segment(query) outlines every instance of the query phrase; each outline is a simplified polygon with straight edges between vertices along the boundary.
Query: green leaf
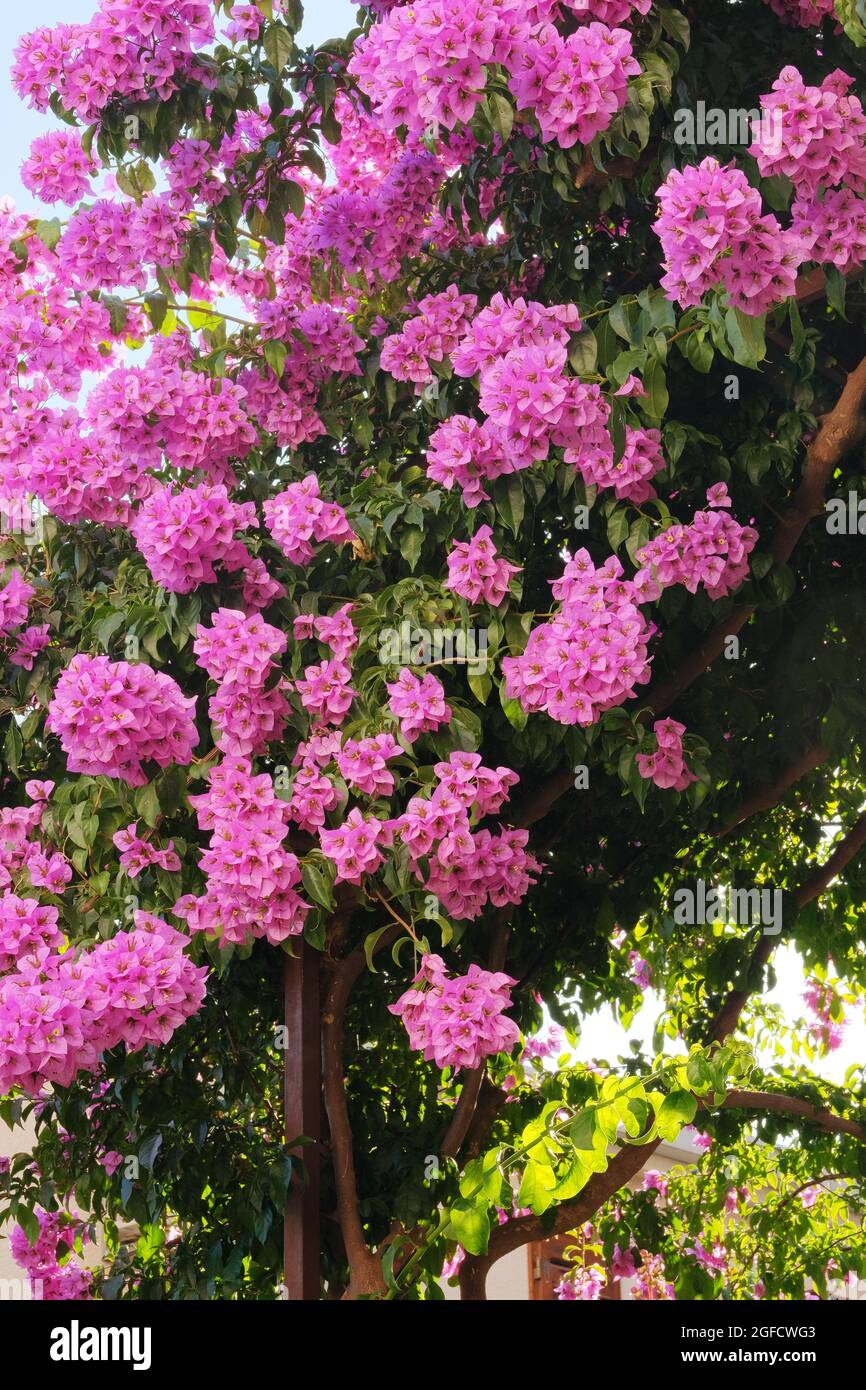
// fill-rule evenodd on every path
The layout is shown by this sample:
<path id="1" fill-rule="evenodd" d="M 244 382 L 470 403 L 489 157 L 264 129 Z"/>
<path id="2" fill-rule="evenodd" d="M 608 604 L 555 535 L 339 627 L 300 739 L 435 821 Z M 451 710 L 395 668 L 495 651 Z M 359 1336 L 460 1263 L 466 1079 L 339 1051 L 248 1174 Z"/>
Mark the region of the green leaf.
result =
<path id="1" fill-rule="evenodd" d="M 152 1171 L 155 1159 L 163 1141 L 162 1133 L 156 1133 L 141 1144 L 138 1153 L 138 1159 L 140 1166 L 148 1171 Z"/>
<path id="2" fill-rule="evenodd" d="M 528 1207 L 536 1214 L 541 1214 L 549 1208 L 554 1199 L 553 1193 L 556 1186 L 556 1180 L 552 1167 L 529 1159 L 520 1186 L 517 1198 L 517 1207 Z"/>
<path id="3" fill-rule="evenodd" d="M 135 803 L 137 812 L 149 827 L 155 827 L 159 819 L 161 809 L 157 789 L 155 783 L 151 783 L 146 786 L 138 789 L 135 794 Z"/>
<path id="4" fill-rule="evenodd" d="M 708 374 L 712 366 L 715 351 L 713 343 L 707 333 L 707 329 L 703 328 L 686 333 L 676 342 L 683 354 L 692 367 L 701 374 Z"/>
<path id="5" fill-rule="evenodd" d="M 676 1090 L 666 1096 L 656 1115 L 659 1133 L 666 1142 L 673 1142 L 684 1127 L 691 1124 L 697 1111 L 697 1100 L 690 1092 L 683 1090 Z"/>
<path id="6" fill-rule="evenodd" d="M 624 507 L 617 507 L 611 512 L 607 522 L 607 540 L 612 550 L 617 550 L 628 537 L 630 529 L 630 518 L 628 508 Z"/>
<path id="7" fill-rule="evenodd" d="M 365 957 L 368 969 L 371 973 L 378 973 L 375 968 L 373 962 L 373 958 L 377 942 L 381 938 L 383 934 L 391 929 L 391 924 L 387 923 L 382 927 L 366 936 L 364 943 L 364 949 Z"/>
<path id="8" fill-rule="evenodd" d="M 49 250 L 54 250 L 60 239 L 62 231 L 62 225 L 58 217 L 48 220 L 41 220 L 36 223 L 35 234 Z"/>
<path id="9" fill-rule="evenodd" d="M 725 326 L 734 361 L 743 366 L 754 368 L 766 357 L 766 346 L 765 335 L 766 315 L 751 316 L 736 308 L 728 308 L 725 317 Z"/>
<path id="10" fill-rule="evenodd" d="M 269 61 L 277 72 L 281 73 L 294 52 L 294 39 L 292 33 L 282 24 L 278 21 L 274 21 L 267 25 L 264 37 L 264 49 Z"/>
<path id="11" fill-rule="evenodd" d="M 578 375 L 586 375 L 595 372 L 598 359 L 598 341 L 592 329 L 585 329 L 574 338 L 569 349 L 569 361 L 573 371 Z"/>
<path id="12" fill-rule="evenodd" d="M 486 672 L 478 674 L 470 672 L 467 676 L 469 686 L 476 698 L 482 705 L 486 704 L 492 689 L 493 684 L 491 676 Z"/>
<path id="13" fill-rule="evenodd" d="M 283 342 L 275 341 L 268 341 L 263 344 L 263 354 L 266 361 L 278 378 L 283 377 L 287 355 L 287 347 Z"/>
<path id="14" fill-rule="evenodd" d="M 669 398 L 664 367 L 659 361 L 653 360 L 647 367 L 644 378 L 644 383 L 647 393 L 647 399 L 644 404 L 644 408 L 653 419 L 661 420 L 665 414 L 668 407 Z"/>
<path id="15" fill-rule="evenodd" d="M 524 729 L 528 721 L 528 715 L 518 699 L 509 697 L 505 694 L 505 682 L 500 687 L 500 702 L 503 710 L 510 724 L 519 731 Z"/>
<path id="16" fill-rule="evenodd" d="M 696 1091 L 701 1092 L 713 1086 L 713 1069 L 707 1059 L 699 1052 L 690 1057 L 686 1065 L 686 1075 L 689 1085 Z"/>
<path id="17" fill-rule="evenodd" d="M 682 45 L 686 51 L 690 45 L 690 24 L 685 15 L 678 11 L 665 6 L 659 6 L 659 15 L 663 28 L 674 40 Z"/>
<path id="18" fill-rule="evenodd" d="M 308 895 L 320 906 L 330 912 L 334 910 L 334 901 L 331 889 L 323 874 L 317 867 L 310 863 L 302 863 L 301 867 L 302 879 Z"/>
<path id="19" fill-rule="evenodd" d="M 847 279 L 835 265 L 829 264 L 824 267 L 825 284 L 828 305 L 842 318 L 847 320 L 846 307 Z"/>
<path id="20" fill-rule="evenodd" d="M 514 535 L 518 535 L 525 513 L 525 497 L 522 477 L 519 472 L 500 481 L 495 490 L 495 503 L 497 512 Z"/>
<path id="21" fill-rule="evenodd" d="M 514 123 L 514 109 L 510 101 L 502 93 L 492 92 L 487 99 L 486 112 L 491 127 L 504 143 L 508 141 L 511 135 Z"/>
<path id="22" fill-rule="evenodd" d="M 486 1203 L 500 1204 L 504 1179 L 498 1165 L 498 1151 L 492 1150 L 480 1157 L 472 1160 L 467 1164 L 459 1182 L 460 1196 L 468 1200 L 483 1199 Z"/>
<path id="23" fill-rule="evenodd" d="M 464 1199 L 453 1205 L 449 1211 L 450 1233 L 470 1255 L 482 1255 L 486 1253 L 490 1232 L 490 1220 L 487 1212 L 483 1207 L 471 1204 Z"/>
<path id="24" fill-rule="evenodd" d="M 400 552 L 409 565 L 410 569 L 414 572 L 421 554 L 423 542 L 423 533 L 419 527 L 409 526 L 400 534 Z"/>

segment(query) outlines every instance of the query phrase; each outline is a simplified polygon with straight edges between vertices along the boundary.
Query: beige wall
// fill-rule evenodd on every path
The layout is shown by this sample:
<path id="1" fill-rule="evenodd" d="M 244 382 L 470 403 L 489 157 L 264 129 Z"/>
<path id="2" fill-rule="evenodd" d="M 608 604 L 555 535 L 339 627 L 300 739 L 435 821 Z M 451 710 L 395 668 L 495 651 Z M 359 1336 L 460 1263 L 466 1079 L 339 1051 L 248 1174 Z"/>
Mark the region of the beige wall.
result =
<path id="1" fill-rule="evenodd" d="M 35 1136 L 32 1123 L 11 1130 L 0 1120 L 0 1157 L 10 1158 L 19 1153 L 28 1151 Z M 8 1225 L 0 1226 L 0 1280 L 25 1280 L 26 1276 L 12 1258 L 8 1241 Z M 3 1283 L 0 1289 L 8 1290 L 11 1286 Z"/>

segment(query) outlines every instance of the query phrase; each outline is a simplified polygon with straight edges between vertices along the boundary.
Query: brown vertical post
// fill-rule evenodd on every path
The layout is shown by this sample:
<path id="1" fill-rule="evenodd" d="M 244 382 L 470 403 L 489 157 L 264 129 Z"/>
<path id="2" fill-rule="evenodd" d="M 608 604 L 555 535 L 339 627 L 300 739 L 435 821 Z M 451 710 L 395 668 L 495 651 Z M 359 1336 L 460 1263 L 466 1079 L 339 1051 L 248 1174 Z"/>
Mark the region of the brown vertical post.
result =
<path id="1" fill-rule="evenodd" d="M 297 943 L 298 956 L 285 958 L 285 997 L 286 1047 L 284 1058 L 284 1102 L 285 1138 L 288 1143 L 303 1135 L 314 1141 L 293 1151 L 305 1165 L 306 1183 L 303 1188 L 293 1182 L 287 1201 L 284 1230 L 284 1280 L 289 1300 L 319 1301 L 320 1295 L 320 1158 L 321 1066 L 319 976 L 319 954 L 302 940 Z"/>

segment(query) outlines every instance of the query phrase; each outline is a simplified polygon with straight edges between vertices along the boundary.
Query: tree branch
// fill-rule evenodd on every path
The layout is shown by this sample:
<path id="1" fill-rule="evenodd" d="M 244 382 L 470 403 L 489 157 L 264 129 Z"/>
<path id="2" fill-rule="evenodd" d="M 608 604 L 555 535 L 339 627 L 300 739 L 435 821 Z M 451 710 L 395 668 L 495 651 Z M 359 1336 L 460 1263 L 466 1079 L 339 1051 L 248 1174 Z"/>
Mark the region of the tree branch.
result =
<path id="1" fill-rule="evenodd" d="M 779 803 L 789 789 L 806 774 L 824 763 L 829 755 L 827 748 L 819 744 L 808 749 L 782 772 L 774 782 L 761 785 L 744 801 L 734 815 L 713 834 L 722 839 L 752 816 L 771 809 Z"/>
<path id="2" fill-rule="evenodd" d="M 862 439 L 866 429 L 862 411 L 866 395 L 866 357 L 849 376 L 835 407 L 824 418 L 817 435 L 807 450 L 806 464 L 800 485 L 783 514 L 771 546 L 771 557 L 779 566 L 787 562 L 809 522 L 823 512 L 827 484 L 834 470 L 848 451 Z M 723 653 L 727 637 L 738 633 L 755 611 L 755 605 L 741 604 L 724 620 L 715 626 L 697 647 L 686 657 L 672 676 L 650 690 L 647 701 L 653 713 L 663 713 Z"/>
<path id="3" fill-rule="evenodd" d="M 799 909 L 817 898 L 857 854 L 866 842 L 866 812 L 864 812 L 826 862 L 811 875 L 794 895 L 794 902 Z M 711 1037 L 722 1042 L 736 1027 L 746 1004 L 753 990 L 731 990 L 712 1024 Z M 751 978 L 770 961 L 776 939 L 763 934 L 754 950 L 748 973 Z"/>
<path id="4" fill-rule="evenodd" d="M 343 1049 L 345 1013 L 351 991 L 366 967 L 364 947 L 359 947 L 334 966 L 324 1006 L 322 1034 L 324 1103 L 328 1119 L 337 1198 L 337 1213 L 349 1265 L 350 1281 L 343 1297 L 351 1300 L 362 1294 L 384 1293 L 385 1285 L 378 1259 L 365 1242 L 361 1219 L 344 1072 Z M 401 928 L 395 924 L 384 932 L 376 943 L 376 949 L 386 948 L 401 935 Z"/>
<path id="5" fill-rule="evenodd" d="M 730 1092 L 720 1108 L 758 1110 L 771 1113 L 786 1114 L 813 1123 L 825 1133 L 848 1134 L 861 1141 L 866 1141 L 866 1128 L 854 1121 L 845 1118 L 828 1109 L 816 1106 L 799 1097 L 782 1094 L 741 1090 Z"/>
<path id="6" fill-rule="evenodd" d="M 461 1298 L 470 1301 L 484 1300 L 487 1275 L 492 1264 L 505 1255 L 525 1244 L 563 1234 L 592 1218 L 600 1207 L 640 1172 L 662 1141 L 657 1140 L 642 1146 L 625 1146 L 616 1153 L 604 1174 L 594 1174 L 580 1195 L 557 1208 L 552 1225 L 545 1224 L 539 1216 L 518 1217 L 491 1232 L 487 1255 L 480 1257 L 467 1257 L 460 1269 Z M 798 1097 L 744 1090 L 729 1093 L 721 1108 L 758 1110 L 786 1114 L 814 1123 L 825 1133 L 849 1134 L 862 1141 L 866 1141 L 866 1129 L 857 1123 L 814 1105 Z"/>

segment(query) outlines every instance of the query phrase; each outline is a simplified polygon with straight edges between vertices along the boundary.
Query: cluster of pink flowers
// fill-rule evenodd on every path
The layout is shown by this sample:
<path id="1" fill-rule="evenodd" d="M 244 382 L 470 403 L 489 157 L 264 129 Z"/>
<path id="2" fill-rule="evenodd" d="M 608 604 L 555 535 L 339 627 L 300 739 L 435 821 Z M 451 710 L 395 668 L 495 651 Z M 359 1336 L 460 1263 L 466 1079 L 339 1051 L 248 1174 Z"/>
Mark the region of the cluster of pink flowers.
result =
<path id="1" fill-rule="evenodd" d="M 302 705 L 313 718 L 321 723 L 338 725 L 343 722 L 357 693 L 350 684 L 352 675 L 351 668 L 346 662 L 336 657 L 305 668 L 303 677 L 294 684 L 300 696 Z"/>
<path id="2" fill-rule="evenodd" d="M 697 512 L 689 525 L 675 524 L 639 550 L 636 559 L 641 568 L 635 582 L 644 584 L 648 593 L 656 597 L 659 589 L 682 583 L 692 594 L 702 585 L 713 599 L 724 597 L 736 590 L 748 576 L 750 555 L 759 537 L 752 526 L 743 526 L 726 513 L 731 505 L 725 484 L 716 484 L 707 492 L 708 510 Z"/>
<path id="3" fill-rule="evenodd" d="M 468 507 L 475 507 L 490 496 L 482 484 L 526 466 L 525 462 L 509 452 L 498 429 L 488 419 L 482 423 L 464 415 L 453 415 L 440 424 L 431 435 L 427 455 L 427 473 L 431 480 L 441 482 L 448 491 L 457 486 L 462 490 L 462 501 Z"/>
<path id="4" fill-rule="evenodd" d="M 315 637 L 319 641 L 331 648 L 335 656 L 340 660 L 347 660 L 356 649 L 358 642 L 357 632 L 350 616 L 354 606 L 347 602 L 331 615 L 301 614 L 295 619 L 293 625 L 293 636 L 299 641 Z"/>
<path id="5" fill-rule="evenodd" d="M 187 921 L 190 931 L 203 931 L 227 944 L 244 944 L 260 936 L 275 944 L 301 932 L 310 906 L 295 890 L 302 877 L 296 856 L 283 847 L 288 828 L 289 806 L 276 796 L 272 779 L 266 774 L 253 775 L 249 759 L 229 755 L 209 773 L 209 792 L 191 797 L 201 830 L 211 832 L 210 845 L 200 861 L 208 882 L 203 896 L 185 895 L 174 904 L 173 913 Z"/>
<path id="6" fill-rule="evenodd" d="M 96 437 L 81 434 L 81 422 L 74 410 L 48 423 L 44 434 L 34 449 L 27 467 L 27 484 L 53 515 L 72 525 L 87 519 L 110 526 L 129 523 L 130 517 L 130 499 L 138 497 L 148 485 L 145 481 L 146 460 L 134 452 L 130 453 L 115 439 L 109 438 L 97 444 Z"/>
<path id="7" fill-rule="evenodd" d="M 10 662 L 28 671 L 32 671 L 37 657 L 49 644 L 51 639 L 50 626 L 46 623 L 28 627 L 18 635 L 16 645 L 9 657 Z"/>
<path id="8" fill-rule="evenodd" d="M 336 762 L 341 774 L 351 788 L 371 797 L 388 797 L 394 789 L 394 776 L 387 768 L 387 762 L 403 753 L 401 746 L 388 732 L 359 740 L 347 739 L 336 755 Z"/>
<path id="9" fill-rule="evenodd" d="M 441 1068 L 476 1068 L 489 1056 L 511 1049 L 520 1037 L 517 1025 L 504 1014 L 511 1005 L 510 986 L 516 982 L 506 974 L 489 972 L 473 964 L 465 976 L 448 977 L 446 964 L 438 955 L 428 954 L 424 958 L 411 988 L 394 1004 L 389 1006 L 390 1012 L 401 1018 L 409 1036 L 410 1046 Z"/>
<path id="10" fill-rule="evenodd" d="M 692 1246 L 684 1246 L 684 1253 L 692 1255 L 700 1266 L 712 1273 L 723 1272 L 727 1269 L 727 1251 L 721 1241 L 715 1241 L 711 1249 L 707 1249 L 700 1238 L 696 1237 Z"/>
<path id="11" fill-rule="evenodd" d="M 642 1186 L 644 1191 L 657 1191 L 662 1198 L 667 1197 L 668 1187 L 668 1182 L 666 1177 L 657 1170 L 647 1170 L 643 1176 Z"/>
<path id="12" fill-rule="evenodd" d="M 580 19 L 595 19 L 609 25 L 615 25 L 631 20 L 636 12 L 643 17 L 650 11 L 652 0 L 558 0 L 561 5 Z"/>
<path id="13" fill-rule="evenodd" d="M 310 237 L 317 251 L 333 251 L 344 271 L 350 274 L 362 272 L 373 278 L 388 282 L 397 278 L 404 258 L 418 254 L 430 233 L 430 220 L 434 200 L 444 180 L 445 169 L 437 157 L 423 149 L 404 151 L 377 185 L 369 189 L 336 188 L 325 196 Z"/>
<path id="14" fill-rule="evenodd" d="M 649 680 L 648 644 L 652 633 L 637 605 L 645 599 L 635 583 L 622 579 L 623 567 L 614 555 L 598 570 L 585 548 L 568 561 L 562 577 L 551 584 L 554 596 L 561 604 L 561 610 L 552 620 L 533 630 L 522 656 L 504 658 L 502 665 L 507 696 L 518 699 L 526 712 L 545 711 L 560 724 L 594 724 L 604 711 L 616 707 L 635 694 L 637 686 Z"/>
<path id="15" fill-rule="evenodd" d="M 629 427 L 625 430 L 625 446 L 619 462 L 615 463 L 612 442 L 609 452 L 598 450 L 591 453 L 579 452 L 575 465 L 586 483 L 601 488 L 614 488 L 617 498 L 628 500 L 639 505 L 656 495 L 650 480 L 666 466 L 661 444 L 660 430 Z"/>
<path id="16" fill-rule="evenodd" d="M 555 1293 L 560 1301 L 597 1301 L 609 1282 L 607 1274 L 602 1266 L 594 1264 L 585 1266 L 579 1266 L 556 1286 Z"/>
<path id="17" fill-rule="evenodd" d="M 623 29 L 608 29 L 604 24 L 593 22 L 563 39 L 553 25 L 544 25 L 522 49 L 512 66 L 509 86 L 519 109 L 534 112 L 544 141 L 555 141 L 564 149 L 577 143 L 588 144 L 601 132 L 607 129 L 616 114 L 626 103 L 628 78 L 641 72 L 640 66 L 633 56 L 630 33 Z"/>
<path id="18" fill-rule="evenodd" d="M 35 804 L 28 807 L 7 807 L 0 809 L 0 888 L 6 889 L 11 887 L 14 877 L 23 870 L 34 888 L 44 888 L 50 892 L 61 892 L 72 877 L 72 869 L 65 855 L 46 844 L 40 836 L 44 805 L 54 787 L 54 782 L 42 783 L 30 780 L 25 785 L 25 790 Z"/>
<path id="19" fill-rule="evenodd" d="M 214 680 L 222 682 L 231 679 L 245 682 L 253 686 L 261 686 L 274 668 L 273 658 L 285 652 L 288 639 L 283 632 L 269 624 L 257 613 L 248 616 L 239 610 L 220 608 L 212 615 L 211 626 L 198 625 L 193 648 L 199 663 Z"/>
<path id="20" fill-rule="evenodd" d="M 30 601 L 36 591 L 34 587 L 23 579 L 19 571 L 13 568 L 8 574 L 0 570 L 0 581 L 5 580 L 0 592 L 0 635 L 9 634 L 27 620 Z"/>
<path id="21" fill-rule="evenodd" d="M 256 524 L 256 504 L 232 502 L 224 485 L 202 485 L 175 493 L 170 487 L 156 488 L 141 506 L 130 529 L 155 581 L 168 591 L 185 595 L 203 583 L 216 583 L 215 563 L 232 572 L 241 568 L 251 559 L 245 546 L 234 538 L 236 532 Z"/>
<path id="22" fill-rule="evenodd" d="M 564 38 L 549 20 L 557 16 L 557 7 L 545 0 L 526 5 L 517 0 L 462 0 L 456 7 L 439 0 L 418 0 L 412 5 L 396 7 L 356 48 L 349 68 L 371 100 L 380 122 L 391 131 L 405 125 L 412 136 L 442 126 L 449 130 L 469 123 L 485 94 L 489 67 L 503 67 L 518 108 L 533 112 L 544 140 L 557 140 L 562 147 L 591 142 L 625 104 L 628 78 L 641 71 L 632 54 L 630 33 L 593 21 Z M 634 7 L 625 0 L 594 0 L 591 12 L 629 14 Z M 585 4 L 569 6 L 586 19 L 591 9 Z M 640 0 L 641 13 L 649 0 Z"/>
<path id="23" fill-rule="evenodd" d="M 843 274 L 847 274 L 866 261 L 866 201 L 847 187 L 825 191 L 819 195 L 795 199 L 791 211 L 791 227 L 802 240 L 808 251 L 809 258 L 821 264 L 834 264 Z"/>
<path id="24" fill-rule="evenodd" d="M 685 732 L 685 726 L 672 719 L 668 718 L 654 722 L 653 730 L 657 744 L 657 751 L 653 754 L 638 754 L 635 759 L 640 776 L 651 781 L 659 788 L 683 791 L 692 783 L 697 780 L 695 775 L 688 770 L 683 753 L 682 737 Z"/>
<path id="25" fill-rule="evenodd" d="M 195 968 L 183 952 L 189 940 L 162 920 L 142 911 L 135 914 L 133 931 L 123 932 L 78 956 L 72 951 L 19 959 L 17 972 L 0 979 L 0 1093 L 17 1086 L 35 1095 L 48 1083 L 68 1086 L 80 1070 L 96 1071 L 101 1053 L 123 1042 L 133 1052 L 148 1044 L 164 1044 L 176 1029 L 202 1006 L 207 968 Z"/>
<path id="26" fill-rule="evenodd" d="M 57 249 L 59 267 L 70 284 L 82 290 L 92 287 L 110 290 L 124 285 L 144 289 L 147 268 L 161 264 L 173 264 L 182 258 L 184 247 L 184 225 L 178 214 L 171 206 L 167 194 L 149 194 L 140 205 L 103 198 L 81 206 L 71 216 Z"/>
<path id="27" fill-rule="evenodd" d="M 246 616 L 241 610 L 221 608 L 213 614 L 210 628 L 201 625 L 197 628 L 194 649 L 198 662 L 218 684 L 218 690 L 209 703 L 209 715 L 218 731 L 216 743 L 225 753 L 246 756 L 263 753 L 270 742 L 282 737 L 289 708 L 284 692 L 288 684 L 280 678 L 269 689 L 266 685 L 278 669 L 274 659 L 285 651 L 288 644 L 286 635 L 265 621 L 258 611 Z"/>
<path id="28" fill-rule="evenodd" d="M 785 22 L 795 26 L 806 27 L 818 27 L 825 17 L 835 16 L 834 0 L 765 0 L 775 14 Z"/>
<path id="29" fill-rule="evenodd" d="M 127 827 L 116 832 L 112 837 L 114 845 L 120 852 L 120 865 L 131 879 L 136 877 L 148 867 L 157 866 L 168 872 L 179 872 L 181 868 L 180 860 L 174 849 L 172 840 L 163 850 L 151 844 L 146 839 L 139 837 L 137 823 L 133 822 Z"/>
<path id="30" fill-rule="evenodd" d="M 631 978 L 641 991 L 645 992 L 652 987 L 652 973 L 648 962 L 635 950 L 628 952 L 628 960 L 631 972 Z"/>
<path id="31" fill-rule="evenodd" d="M 423 881 L 422 859 L 428 862 L 426 886 L 451 915 L 461 920 L 476 919 L 489 903 L 499 906 L 522 901 L 541 866 L 527 851 L 528 831 L 509 828 L 494 836 L 489 830 L 472 831 L 474 822 L 499 810 L 518 778 L 510 769 L 502 767 L 495 770 L 484 767 L 478 754 L 452 753 L 448 762 L 435 765 L 436 784 L 429 797 L 413 796 L 402 816 L 392 823 L 401 843 L 407 848 L 413 869 Z"/>
<path id="32" fill-rule="evenodd" d="M 389 824 L 372 817 L 364 817 L 358 808 L 353 808 L 339 827 L 331 830 L 321 829 L 319 835 L 322 852 L 336 864 L 336 882 L 348 882 L 359 886 L 364 877 L 375 872 L 384 861 L 378 848 L 378 844 L 389 845 L 392 841 L 393 833 Z"/>
<path id="33" fill-rule="evenodd" d="M 659 192 L 659 216 L 653 227 L 662 244 L 666 272 L 661 282 L 669 297 L 685 307 L 698 304 L 706 291 L 720 285 L 727 291 L 731 303 L 751 315 L 759 315 L 794 292 L 798 267 L 806 257 L 806 249 L 795 230 L 783 230 L 773 214 L 763 215 L 760 194 L 749 185 L 745 175 L 732 166 L 722 166 L 710 156 L 699 165 L 671 171 Z"/>
<path id="34" fill-rule="evenodd" d="M 115 441 L 123 457 L 133 453 L 141 468 L 160 468 L 163 453 L 172 466 L 204 473 L 209 481 L 233 485 L 235 480 L 228 460 L 245 457 L 259 437 L 245 409 L 246 393 L 242 386 L 226 378 L 219 379 L 164 362 L 154 350 L 146 366 L 117 368 L 94 387 L 87 400 L 87 421 L 100 439 L 100 450 Z"/>
<path id="35" fill-rule="evenodd" d="M 451 130 L 470 121 L 483 97 L 487 79 L 486 65 L 506 62 L 514 53 L 515 41 L 526 40 L 530 29 L 516 0 L 503 0 L 496 6 L 485 0 L 461 0 L 454 6 L 439 0 L 417 0 L 417 4 L 397 6 L 356 46 L 349 69 L 371 101 L 381 124 L 394 131 L 405 125 L 412 134 L 421 134 L 427 127 L 441 125 Z"/>
<path id="36" fill-rule="evenodd" d="M 495 835 L 486 829 L 468 833 L 461 829 L 454 829 L 445 835 L 430 858 L 426 886 L 450 915 L 459 920 L 474 920 L 491 904 L 499 907 L 522 902 L 542 866 L 527 852 L 528 830 L 506 829 Z M 441 800 L 437 808 L 442 815 Z"/>
<path id="37" fill-rule="evenodd" d="M 217 731 L 216 744 L 224 753 L 245 756 L 256 756 L 266 753 L 269 744 L 282 738 L 290 709 L 284 692 L 289 683 L 281 679 L 272 687 L 250 684 L 244 680 L 232 678 L 222 681 L 217 692 L 209 701 L 208 710 L 209 716 Z"/>
<path id="38" fill-rule="evenodd" d="M 543 348 L 554 345 L 567 348 L 571 334 L 580 332 L 581 324 L 577 308 L 573 304 L 548 306 L 519 296 L 510 301 L 497 291 L 488 306 L 473 319 L 453 356 L 454 371 L 459 376 L 468 378 L 482 374 L 496 364 L 504 354 L 516 348 Z"/>
<path id="39" fill-rule="evenodd" d="M 44 203 L 62 202 L 72 206 L 89 192 L 91 178 L 96 172 L 95 164 L 84 149 L 79 131 L 66 129 L 47 133 L 36 138 L 31 147 L 30 155 L 22 166 L 21 175 L 23 184 Z"/>
<path id="40" fill-rule="evenodd" d="M 486 525 L 481 527 L 468 542 L 457 542 L 447 556 L 449 575 L 446 586 L 472 603 L 483 601 L 493 607 L 498 607 L 506 596 L 511 576 L 519 572 L 520 567 L 512 564 L 498 555 L 492 540 L 492 529 Z"/>
<path id="41" fill-rule="evenodd" d="M 0 974 L 11 970 L 21 958 L 28 955 L 43 956 L 62 945 L 64 938 L 57 925 L 58 909 L 52 906 L 41 906 L 36 899 L 19 897 L 13 893 L 7 893 L 0 896 Z"/>
<path id="42" fill-rule="evenodd" d="M 132 786 L 144 786 L 148 780 L 142 765 L 152 761 L 162 767 L 189 764 L 199 737 L 194 723 L 195 697 L 184 697 L 175 680 L 143 663 L 112 662 L 106 657 L 78 653 L 61 675 L 50 703 L 45 728 L 59 737 L 71 772 L 118 777 Z"/>
<path id="43" fill-rule="evenodd" d="M 387 684 L 389 699 L 389 708 L 398 720 L 404 737 L 410 742 L 414 742 L 422 732 L 437 730 L 443 724 L 450 723 L 452 712 L 444 697 L 444 689 L 440 681 L 429 672 L 420 677 L 414 675 L 409 668 L 404 667 L 400 671 L 395 682 Z"/>
<path id="44" fill-rule="evenodd" d="M 312 542 L 340 544 L 356 539 L 342 507 L 334 502 L 328 502 L 322 499 L 317 475 L 310 473 L 303 481 L 289 485 L 284 491 L 264 503 L 265 520 L 271 535 L 286 557 L 294 564 L 302 565 L 310 562 L 315 554 Z"/>
<path id="45" fill-rule="evenodd" d="M 844 1018 L 839 1021 L 833 1018 L 833 1011 L 837 1001 L 835 993 L 831 987 L 812 978 L 807 984 L 803 997 L 815 1020 L 809 1031 L 814 1041 L 828 1052 L 837 1050 L 843 1043 L 847 1022 Z"/>
<path id="46" fill-rule="evenodd" d="M 43 1301 L 90 1300 L 94 1273 L 70 1252 L 77 1239 L 87 1242 L 87 1229 L 84 1223 L 63 1213 L 38 1210 L 36 1214 L 39 1230 L 36 1240 L 32 1245 L 21 1225 L 14 1226 L 9 1237 L 10 1251 L 15 1261 L 29 1276 L 32 1298 Z"/>
<path id="47" fill-rule="evenodd" d="M 455 351 L 466 330 L 467 322 L 477 307 L 477 296 L 470 294 L 461 295 L 456 285 L 452 285 L 445 292 L 422 299 L 417 306 L 417 313 L 407 320 L 400 332 L 386 338 L 381 349 L 381 367 L 399 380 L 414 382 L 418 392 L 435 378 L 430 363 L 441 363 Z"/>
<path id="48" fill-rule="evenodd" d="M 196 73 L 195 50 L 214 39 L 213 10 L 208 0 L 101 0 L 99 10 L 87 24 L 61 24 L 51 29 L 41 28 L 25 36 L 16 48 L 13 81 L 17 92 L 39 111 L 47 111 L 51 95 L 56 93 L 64 107 L 86 124 L 95 121 L 106 106 L 119 96 L 142 102 L 153 95 L 164 101 L 175 91 L 182 80 Z"/>
<path id="49" fill-rule="evenodd" d="M 817 87 L 807 85 L 796 67 L 788 66 L 781 71 L 770 93 L 760 98 L 764 116 L 751 149 L 763 176 L 784 175 L 790 179 L 799 195 L 811 195 L 824 188 L 847 184 L 861 192 L 866 178 L 866 115 L 858 98 L 849 94 L 855 80 L 839 70 L 834 71 Z"/>
<path id="50" fill-rule="evenodd" d="M 229 41 L 237 43 L 247 41 L 253 42 L 258 38 L 265 21 L 265 17 L 262 11 L 252 4 L 234 4 L 230 11 L 230 21 L 224 32 Z"/>
<path id="51" fill-rule="evenodd" d="M 286 588 L 270 575 L 263 561 L 259 558 L 254 558 L 248 562 L 242 573 L 242 597 L 249 611 L 257 611 L 265 608 L 276 600 L 285 596 Z"/>
<path id="52" fill-rule="evenodd" d="M 513 348 L 480 376 L 479 406 L 498 428 L 504 440 L 529 463 L 547 459 L 551 445 L 564 447 L 566 460 L 577 464 L 583 460 L 591 467 L 598 458 L 605 459 L 613 448 L 606 427 L 609 411 L 598 385 L 589 385 L 566 375 L 567 351 L 565 345 L 554 343 L 543 347 Z"/>

